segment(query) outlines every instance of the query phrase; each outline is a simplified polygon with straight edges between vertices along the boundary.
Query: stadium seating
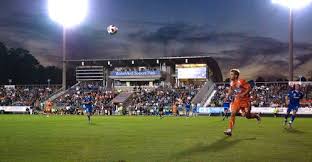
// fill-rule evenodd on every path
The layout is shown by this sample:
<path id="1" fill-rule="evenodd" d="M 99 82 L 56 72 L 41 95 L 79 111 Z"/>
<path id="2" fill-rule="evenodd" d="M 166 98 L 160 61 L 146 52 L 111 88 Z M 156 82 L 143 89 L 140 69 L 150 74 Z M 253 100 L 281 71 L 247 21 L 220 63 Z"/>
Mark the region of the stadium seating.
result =
<path id="1" fill-rule="evenodd" d="M 23 86 L 10 86 L 6 87 L 4 86 L 0 86 L 0 106 L 34 106 L 35 103 L 42 102 L 44 101 L 51 95 L 61 87 L 58 85 L 53 86 L 41 85 L 43 86 L 38 85 L 34 86 L 29 85 L 25 85 Z"/>
<path id="2" fill-rule="evenodd" d="M 257 83 L 255 87 L 253 89 L 251 93 L 252 102 L 252 106 L 257 107 L 271 107 L 269 106 L 278 107 L 285 106 L 285 98 L 290 88 L 287 83 L 283 82 L 285 83 L 271 82 L 273 83 Z M 218 83 L 220 84 L 216 84 L 215 89 L 217 92 L 213 97 L 211 102 L 210 102 L 209 106 L 216 107 L 221 107 L 223 104 L 223 100 L 225 96 L 226 87 L 229 87 L 229 84 L 223 83 Z M 306 86 L 301 86 L 301 90 L 304 94 L 304 99 L 302 105 L 303 106 L 311 107 L 311 102 L 309 102 L 312 98 L 312 88 L 311 84 Z"/>

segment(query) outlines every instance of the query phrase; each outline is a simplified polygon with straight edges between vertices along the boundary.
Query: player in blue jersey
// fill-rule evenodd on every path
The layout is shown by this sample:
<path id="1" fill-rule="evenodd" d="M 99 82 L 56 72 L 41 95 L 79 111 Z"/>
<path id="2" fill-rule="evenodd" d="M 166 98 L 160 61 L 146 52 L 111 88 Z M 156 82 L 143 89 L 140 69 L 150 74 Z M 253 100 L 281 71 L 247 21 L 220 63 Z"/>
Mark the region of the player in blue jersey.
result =
<path id="1" fill-rule="evenodd" d="M 164 103 L 160 103 L 159 106 L 159 115 L 161 119 L 164 117 Z"/>
<path id="2" fill-rule="evenodd" d="M 227 120 L 230 113 L 229 109 L 230 107 L 230 102 L 224 102 L 223 105 L 224 110 L 223 115 L 223 119 L 224 121 L 226 117 L 227 118 Z"/>
<path id="3" fill-rule="evenodd" d="M 300 90 L 300 86 L 299 84 L 295 84 L 293 90 L 290 91 L 286 97 L 286 103 L 288 106 L 287 112 L 285 116 L 284 126 L 285 125 L 287 125 L 289 115 L 292 110 L 293 114 L 292 113 L 291 118 L 288 124 L 291 129 L 293 123 L 296 116 L 296 114 L 300 105 L 300 101 L 303 97 L 304 96 L 302 92 Z"/>
<path id="4" fill-rule="evenodd" d="M 199 106 L 201 104 L 193 104 L 192 109 L 192 116 L 198 116 L 198 112 Z"/>
<path id="5" fill-rule="evenodd" d="M 83 102 L 86 112 L 88 119 L 89 124 L 91 124 L 91 118 L 93 110 L 93 102 L 94 100 L 92 96 L 91 97 L 91 93 L 88 93 L 88 95 L 84 97 Z"/>
<path id="6" fill-rule="evenodd" d="M 191 104 L 188 100 L 185 105 L 186 113 L 186 117 L 189 117 L 189 115 L 191 108 Z"/>

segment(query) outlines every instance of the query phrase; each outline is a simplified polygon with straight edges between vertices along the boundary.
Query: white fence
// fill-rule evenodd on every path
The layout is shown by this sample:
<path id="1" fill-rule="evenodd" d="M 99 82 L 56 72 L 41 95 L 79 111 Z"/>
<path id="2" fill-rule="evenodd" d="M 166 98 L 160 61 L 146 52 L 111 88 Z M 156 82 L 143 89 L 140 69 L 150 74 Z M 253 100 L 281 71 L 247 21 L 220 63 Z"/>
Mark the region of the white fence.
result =
<path id="1" fill-rule="evenodd" d="M 223 107 L 200 107 L 199 110 L 199 114 L 216 114 L 221 113 L 225 110 L 224 109 Z M 273 114 L 275 108 L 269 107 L 252 107 L 252 108 L 251 112 L 265 114 Z M 297 114 L 308 115 L 312 115 L 312 108 L 299 108 Z M 278 114 L 286 114 L 287 108 L 283 107 L 281 108 L 277 108 L 278 110 Z"/>
<path id="2" fill-rule="evenodd" d="M 30 111 L 30 106 L 0 106 L 0 112 L 4 112 L 17 113 L 27 113 L 25 112 Z"/>

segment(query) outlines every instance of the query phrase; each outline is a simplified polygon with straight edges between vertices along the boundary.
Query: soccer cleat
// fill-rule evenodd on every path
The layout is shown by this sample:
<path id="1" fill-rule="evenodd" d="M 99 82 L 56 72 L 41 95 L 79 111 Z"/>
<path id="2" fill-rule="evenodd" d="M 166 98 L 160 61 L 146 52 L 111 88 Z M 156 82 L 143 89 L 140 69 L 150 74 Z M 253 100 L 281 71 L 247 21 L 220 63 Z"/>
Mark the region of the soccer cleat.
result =
<path id="1" fill-rule="evenodd" d="M 229 128 L 228 130 L 224 131 L 224 134 L 227 136 L 232 136 L 232 132 Z"/>
<path id="2" fill-rule="evenodd" d="M 287 124 L 287 119 L 285 119 L 284 122 L 284 126 L 288 125 Z"/>
<path id="3" fill-rule="evenodd" d="M 261 122 L 261 118 L 260 114 L 256 114 L 256 119 L 259 125 Z"/>
<path id="4" fill-rule="evenodd" d="M 292 121 L 289 121 L 288 126 L 290 128 L 292 128 Z"/>

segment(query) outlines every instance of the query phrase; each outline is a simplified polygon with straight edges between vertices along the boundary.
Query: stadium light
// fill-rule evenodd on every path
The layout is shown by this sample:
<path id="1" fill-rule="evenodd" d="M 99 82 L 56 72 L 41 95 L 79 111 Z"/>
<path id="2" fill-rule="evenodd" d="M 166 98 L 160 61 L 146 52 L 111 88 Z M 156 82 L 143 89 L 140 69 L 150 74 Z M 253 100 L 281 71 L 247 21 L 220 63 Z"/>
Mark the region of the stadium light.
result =
<path id="1" fill-rule="evenodd" d="M 47 80 L 48 84 L 48 87 L 50 87 L 50 85 L 51 79 L 49 79 Z"/>
<path id="2" fill-rule="evenodd" d="M 276 4 L 280 4 L 281 5 L 289 8 L 290 9 L 299 9 L 303 8 L 308 5 L 312 2 L 312 0 L 272 0 L 272 3 Z"/>
<path id="3" fill-rule="evenodd" d="M 66 30 L 67 28 L 71 28 L 79 24 L 84 20 L 87 15 L 88 11 L 88 0 L 48 0 L 48 10 L 50 18 L 54 21 L 63 26 L 63 52 L 62 50 L 63 55 L 63 62 L 62 83 L 62 87 L 64 91 L 66 88 Z"/>
<path id="4" fill-rule="evenodd" d="M 312 2 L 312 0 L 272 0 L 272 3 L 277 4 L 288 7 L 289 9 L 289 81 L 293 81 L 293 10 L 300 9 L 308 5 Z"/>

